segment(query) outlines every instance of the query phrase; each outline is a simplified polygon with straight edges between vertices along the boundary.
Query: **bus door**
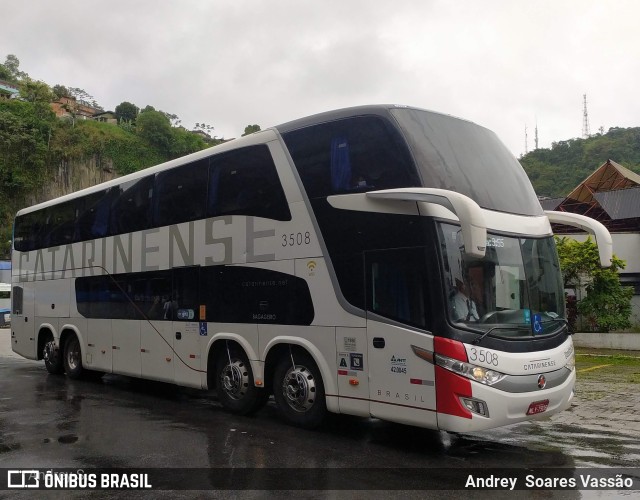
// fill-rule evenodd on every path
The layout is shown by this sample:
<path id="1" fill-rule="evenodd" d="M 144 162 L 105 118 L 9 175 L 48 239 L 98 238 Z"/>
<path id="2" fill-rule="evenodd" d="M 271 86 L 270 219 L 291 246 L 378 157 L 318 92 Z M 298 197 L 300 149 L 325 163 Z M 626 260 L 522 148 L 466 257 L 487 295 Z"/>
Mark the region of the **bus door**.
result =
<path id="1" fill-rule="evenodd" d="M 429 425 L 436 425 L 436 406 L 434 365 L 415 355 L 415 348 L 433 352 L 433 337 L 426 332 L 428 307 L 424 250 L 416 248 L 365 252 L 365 283 L 367 319 L 368 365 L 371 406 L 371 416 L 399 422 L 413 423 L 418 419 Z"/>
<path id="2" fill-rule="evenodd" d="M 13 351 L 29 359 L 35 359 L 36 355 L 36 344 L 34 338 L 35 320 L 34 316 L 35 312 L 35 289 L 32 282 L 25 282 L 20 286 L 14 286 L 12 292 L 12 307 L 11 340 Z"/>
<path id="3" fill-rule="evenodd" d="M 199 285 L 199 266 L 173 269 L 173 290 L 171 307 L 174 354 L 174 380 L 176 384 L 199 388 L 202 387 L 202 370 L 206 370 L 206 361 L 203 369 L 201 357 L 201 337 L 206 335 L 207 324 L 205 320 L 200 321 Z"/>

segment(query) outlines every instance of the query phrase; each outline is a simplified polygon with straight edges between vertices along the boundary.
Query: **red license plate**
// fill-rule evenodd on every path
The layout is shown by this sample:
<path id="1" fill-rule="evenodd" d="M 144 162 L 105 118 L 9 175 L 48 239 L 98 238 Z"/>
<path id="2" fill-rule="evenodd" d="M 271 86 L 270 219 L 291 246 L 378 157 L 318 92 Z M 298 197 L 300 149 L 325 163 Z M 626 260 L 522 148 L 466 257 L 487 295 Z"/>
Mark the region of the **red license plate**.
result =
<path id="1" fill-rule="evenodd" d="M 529 415 L 533 415 L 545 412 L 547 410 L 549 403 L 549 399 L 541 401 L 534 402 L 530 404 L 526 414 Z"/>

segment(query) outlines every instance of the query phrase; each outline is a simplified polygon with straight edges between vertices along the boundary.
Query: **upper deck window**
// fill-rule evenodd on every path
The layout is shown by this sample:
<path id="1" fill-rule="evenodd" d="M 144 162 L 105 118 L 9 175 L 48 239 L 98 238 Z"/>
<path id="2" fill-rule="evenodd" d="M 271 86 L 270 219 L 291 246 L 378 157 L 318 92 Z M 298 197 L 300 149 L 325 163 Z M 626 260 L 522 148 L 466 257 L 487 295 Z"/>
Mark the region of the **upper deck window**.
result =
<path id="1" fill-rule="evenodd" d="M 419 186 L 420 183 L 405 143 L 395 129 L 383 118 L 375 116 L 360 116 L 311 126 L 285 133 L 283 137 L 310 199 L 332 195 L 392 188 Z"/>

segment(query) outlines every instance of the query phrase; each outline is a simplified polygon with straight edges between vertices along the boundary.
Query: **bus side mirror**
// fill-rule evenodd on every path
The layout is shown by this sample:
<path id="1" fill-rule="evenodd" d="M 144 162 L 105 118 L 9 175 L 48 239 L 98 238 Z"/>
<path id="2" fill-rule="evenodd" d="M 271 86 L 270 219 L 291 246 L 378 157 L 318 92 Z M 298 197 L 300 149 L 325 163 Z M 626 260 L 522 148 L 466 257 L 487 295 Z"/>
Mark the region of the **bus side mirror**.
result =
<path id="1" fill-rule="evenodd" d="M 601 266 L 605 268 L 610 267 L 613 255 L 612 244 L 612 239 L 611 235 L 604 225 L 594 219 L 583 215 L 566 212 L 554 211 L 544 211 L 551 223 L 563 224 L 581 229 L 593 235 L 597 244 Z"/>

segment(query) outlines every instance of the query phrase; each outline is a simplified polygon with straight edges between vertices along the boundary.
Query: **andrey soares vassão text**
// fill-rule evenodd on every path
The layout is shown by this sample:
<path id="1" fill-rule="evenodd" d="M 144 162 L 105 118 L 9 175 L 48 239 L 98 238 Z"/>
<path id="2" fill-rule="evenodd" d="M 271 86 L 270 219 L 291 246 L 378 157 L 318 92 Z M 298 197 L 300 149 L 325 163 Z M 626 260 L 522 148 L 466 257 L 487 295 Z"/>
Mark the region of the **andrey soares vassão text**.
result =
<path id="1" fill-rule="evenodd" d="M 488 489 L 506 489 L 513 490 L 522 486 L 523 489 L 534 488 L 557 489 L 573 489 L 577 488 L 594 489 L 634 489 L 634 479 L 630 477 L 625 477 L 619 473 L 615 474 L 611 471 L 613 475 L 609 477 L 596 476 L 591 474 L 578 474 L 577 477 L 540 477 L 530 474 L 525 476 L 522 483 L 518 482 L 520 478 L 514 477 L 503 477 L 492 475 L 484 477 L 475 476 L 470 474 L 466 479 L 465 488 Z"/>

